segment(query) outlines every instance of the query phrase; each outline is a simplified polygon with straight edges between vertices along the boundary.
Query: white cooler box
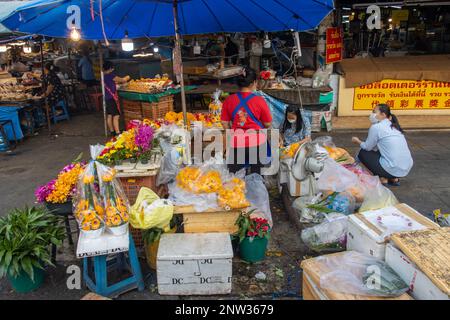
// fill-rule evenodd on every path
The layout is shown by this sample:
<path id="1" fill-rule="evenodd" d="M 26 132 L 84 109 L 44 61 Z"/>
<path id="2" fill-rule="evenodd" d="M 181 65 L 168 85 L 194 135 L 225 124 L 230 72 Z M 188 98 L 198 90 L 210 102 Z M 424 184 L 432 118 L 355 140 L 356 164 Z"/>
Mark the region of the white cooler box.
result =
<path id="1" fill-rule="evenodd" d="M 390 231 L 395 232 L 415 230 L 419 230 L 429 228 L 439 228 L 439 226 L 406 204 L 399 204 L 397 205 L 377 210 L 373 210 L 355 214 L 349 216 L 348 222 L 347 243 L 347 250 L 354 250 L 372 256 L 381 260 L 385 260 L 385 254 L 386 244 L 389 239 Z M 386 227 L 397 224 L 395 228 Z"/>
<path id="2" fill-rule="evenodd" d="M 229 233 L 180 233 L 178 234 L 163 234 L 160 240 L 157 257 L 157 272 L 158 292 L 162 295 L 205 295 L 228 294 L 231 292 L 232 284 L 232 264 L 233 252 Z"/>
<path id="3" fill-rule="evenodd" d="M 410 285 L 410 293 L 415 299 L 422 300 L 449 300 L 449 296 L 436 286 L 406 255 L 392 244 L 390 242 L 386 247 L 386 254 L 385 258 L 386 262 L 406 283 Z"/>

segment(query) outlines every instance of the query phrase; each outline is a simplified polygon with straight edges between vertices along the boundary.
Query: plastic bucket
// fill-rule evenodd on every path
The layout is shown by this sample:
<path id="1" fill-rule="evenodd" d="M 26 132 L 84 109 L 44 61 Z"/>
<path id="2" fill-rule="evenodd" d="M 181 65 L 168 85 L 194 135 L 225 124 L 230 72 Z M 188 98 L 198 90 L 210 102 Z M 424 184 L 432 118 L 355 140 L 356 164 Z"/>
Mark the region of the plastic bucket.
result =
<path id="1" fill-rule="evenodd" d="M 240 244 L 239 248 L 239 252 L 241 259 L 250 262 L 256 262 L 264 260 L 268 242 L 267 238 L 254 237 L 252 242 L 250 237 L 246 237 Z"/>
<path id="2" fill-rule="evenodd" d="M 12 277 L 8 274 L 8 279 L 12 287 L 16 292 L 21 293 L 27 293 L 35 290 L 39 288 L 42 284 L 44 280 L 45 276 L 45 271 L 41 269 L 33 267 L 34 275 L 34 282 L 25 271 L 21 271 L 19 275 L 16 278 Z"/>
<path id="3" fill-rule="evenodd" d="M 158 251 L 159 244 L 159 240 L 154 242 L 147 245 L 145 250 L 147 263 L 150 268 L 154 270 L 156 270 L 157 255 Z M 175 227 L 166 232 L 167 233 L 175 233 L 177 229 L 177 227 Z"/>

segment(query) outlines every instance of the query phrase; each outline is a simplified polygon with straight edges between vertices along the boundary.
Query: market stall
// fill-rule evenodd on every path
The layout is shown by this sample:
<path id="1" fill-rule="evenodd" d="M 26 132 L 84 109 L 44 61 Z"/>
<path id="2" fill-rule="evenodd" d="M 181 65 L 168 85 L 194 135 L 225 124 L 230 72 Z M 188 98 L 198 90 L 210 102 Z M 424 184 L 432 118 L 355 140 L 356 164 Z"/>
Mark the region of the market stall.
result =
<path id="1" fill-rule="evenodd" d="M 376 58 L 346 59 L 341 62 L 343 74 L 339 80 L 338 116 L 352 116 L 367 115 L 370 110 L 379 103 L 386 103 L 399 115 L 450 115 L 450 97 L 448 93 L 450 85 L 450 55 L 433 55 L 427 56 L 390 57 Z"/>

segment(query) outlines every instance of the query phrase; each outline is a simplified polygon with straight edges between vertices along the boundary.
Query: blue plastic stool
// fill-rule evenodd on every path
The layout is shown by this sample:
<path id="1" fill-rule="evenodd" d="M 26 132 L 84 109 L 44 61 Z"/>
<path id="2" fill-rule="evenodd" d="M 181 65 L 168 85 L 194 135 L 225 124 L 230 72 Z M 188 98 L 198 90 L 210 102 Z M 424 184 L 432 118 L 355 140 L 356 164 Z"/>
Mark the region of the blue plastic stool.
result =
<path id="1" fill-rule="evenodd" d="M 67 109 L 66 104 L 64 100 L 60 100 L 56 105 L 52 105 L 52 114 L 53 122 L 56 123 L 59 121 L 64 120 L 69 120 L 69 114 Z M 56 108 L 61 108 L 63 112 L 61 114 L 57 115 L 56 112 Z"/>
<path id="2" fill-rule="evenodd" d="M 128 253 L 129 259 L 129 263 L 128 263 L 124 252 L 114 254 L 113 258 L 107 261 L 108 255 L 104 255 L 86 258 L 84 258 L 83 265 L 83 275 L 85 283 L 90 290 L 100 295 L 108 297 L 116 297 L 123 293 L 137 288 L 139 291 L 143 291 L 145 287 L 142 274 L 133 239 L 130 233 L 129 251 Z M 132 275 L 128 278 L 120 281 L 111 285 L 108 285 L 108 272 L 110 269 L 129 270 Z M 95 283 L 89 276 L 89 264 L 93 259 L 93 264 L 95 279 Z"/>

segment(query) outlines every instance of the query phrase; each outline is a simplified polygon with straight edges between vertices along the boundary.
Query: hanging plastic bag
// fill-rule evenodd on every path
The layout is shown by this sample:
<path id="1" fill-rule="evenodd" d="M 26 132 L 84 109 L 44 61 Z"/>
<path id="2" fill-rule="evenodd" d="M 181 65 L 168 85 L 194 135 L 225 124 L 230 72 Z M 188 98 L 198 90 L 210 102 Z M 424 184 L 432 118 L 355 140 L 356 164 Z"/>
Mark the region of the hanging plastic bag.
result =
<path id="1" fill-rule="evenodd" d="M 265 186 L 263 177 L 258 174 L 254 173 L 245 177 L 245 184 L 246 190 L 244 198 L 249 201 L 251 205 L 250 209 L 255 209 L 255 213 L 266 219 L 271 227 L 273 226 L 273 222 L 271 213 L 269 195 L 267 190 Z"/>
<path id="2" fill-rule="evenodd" d="M 317 182 L 317 186 L 319 190 L 330 191 L 342 192 L 346 190 L 359 183 L 358 177 L 352 172 L 348 170 L 341 166 L 332 159 L 331 158 L 327 158 L 324 163 L 324 169 L 321 174 Z"/>
<path id="3" fill-rule="evenodd" d="M 209 112 L 214 115 L 219 115 L 221 114 L 222 106 L 222 102 L 220 101 L 220 97 L 222 93 L 223 92 L 219 89 L 216 89 L 214 93 L 212 95 L 212 100 L 210 104 L 209 105 Z"/>
<path id="4" fill-rule="evenodd" d="M 165 199 L 160 199 L 158 195 L 150 189 L 143 186 L 140 190 L 135 203 L 131 208 L 130 215 L 130 222 L 134 229 L 150 229 L 155 227 L 163 229 L 164 231 L 168 231 L 170 222 L 173 216 L 174 208 L 172 203 Z"/>
<path id="5" fill-rule="evenodd" d="M 399 203 L 397 199 L 391 190 L 382 185 L 378 177 L 362 176 L 361 178 L 363 182 L 366 189 L 364 200 L 359 209 L 359 212 L 362 212 L 370 210 L 374 210 L 386 207 L 393 206 Z"/>
<path id="6" fill-rule="evenodd" d="M 336 252 L 345 250 L 346 246 L 347 225 L 348 221 L 347 216 L 339 213 L 330 213 L 324 215 L 325 221 L 317 225 L 303 230 L 300 237 L 307 247 L 316 252 Z"/>
<path id="7" fill-rule="evenodd" d="M 343 293 L 370 296 L 376 296 L 393 297 L 401 295 L 407 291 L 409 287 L 386 263 L 382 261 L 355 251 L 349 251 L 338 254 L 333 254 L 316 257 L 317 261 L 324 265 L 324 269 L 330 270 L 322 274 L 320 278 L 320 288 L 327 289 Z"/>
<path id="8" fill-rule="evenodd" d="M 120 235 L 124 234 L 128 231 L 128 227 L 130 207 L 127 197 L 118 179 L 115 176 L 117 172 L 113 169 L 97 162 L 96 166 L 100 187 L 100 191 L 103 201 L 103 206 L 105 211 L 104 218 L 108 231 L 115 235 Z"/>
<path id="9" fill-rule="evenodd" d="M 91 160 L 80 175 L 77 185 L 77 191 L 72 200 L 73 210 L 76 219 L 79 225 L 81 232 L 88 238 L 96 238 L 101 236 L 105 229 L 105 212 L 99 190 L 98 180 L 96 183 L 96 164 L 100 164 L 94 160 L 104 148 L 100 145 L 90 146 L 91 156 Z"/>

